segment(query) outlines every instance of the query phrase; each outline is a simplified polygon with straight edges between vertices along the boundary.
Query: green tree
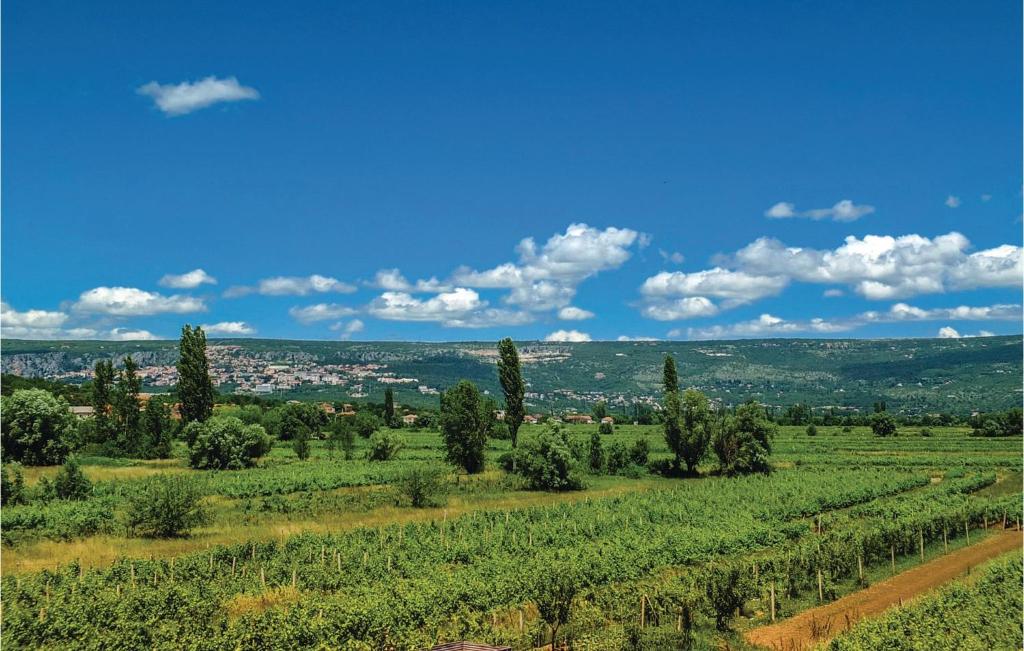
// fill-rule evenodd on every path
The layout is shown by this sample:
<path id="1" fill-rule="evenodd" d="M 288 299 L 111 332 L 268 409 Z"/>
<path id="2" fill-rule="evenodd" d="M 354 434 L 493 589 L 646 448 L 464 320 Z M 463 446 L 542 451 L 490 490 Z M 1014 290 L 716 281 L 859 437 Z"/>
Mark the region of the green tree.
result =
<path id="1" fill-rule="evenodd" d="M 3 506 L 12 505 L 25 504 L 28 502 L 21 465 L 17 463 L 4 465 L 0 470 L 0 502 Z"/>
<path id="2" fill-rule="evenodd" d="M 745 601 L 746 588 L 742 571 L 733 565 L 715 564 L 708 569 L 705 584 L 705 592 L 707 600 L 714 614 L 717 631 L 728 631 L 730 621 L 738 609 L 742 607 Z"/>
<path id="3" fill-rule="evenodd" d="M 575 598 L 580 586 L 580 580 L 575 569 L 568 562 L 562 562 L 556 567 L 551 567 L 545 575 L 538 577 L 534 590 L 534 598 L 540 617 L 551 629 L 552 649 L 556 648 L 558 629 L 569 620 Z"/>
<path id="4" fill-rule="evenodd" d="M 447 487 L 447 470 L 442 468 L 426 467 L 417 465 L 409 468 L 398 477 L 395 485 L 400 495 L 408 499 L 412 507 L 419 508 L 438 506 L 442 503 Z"/>
<path id="5" fill-rule="evenodd" d="M 335 449 L 340 447 L 346 460 L 352 460 L 355 443 L 355 429 L 353 424 L 345 417 L 339 417 L 334 420 L 330 427 L 328 438 L 328 446 L 332 453 Z"/>
<path id="6" fill-rule="evenodd" d="M 79 464 L 73 456 L 69 456 L 54 478 L 53 487 L 56 498 L 67 500 L 85 500 L 92 494 L 93 486 L 83 473 Z"/>
<path id="7" fill-rule="evenodd" d="M 181 422 L 183 426 L 195 421 L 204 422 L 212 416 L 215 392 L 212 380 L 209 374 L 209 364 L 206 354 L 206 335 L 200 326 L 193 328 L 187 324 L 183 327 L 179 347 L 179 360 L 177 364 L 178 379 L 177 390 L 180 403 Z"/>
<path id="8" fill-rule="evenodd" d="M 367 410 L 361 410 L 354 417 L 354 426 L 357 433 L 364 438 L 369 438 L 381 425 L 379 419 Z"/>
<path id="9" fill-rule="evenodd" d="M 253 466 L 258 458 L 270 451 L 270 440 L 261 425 L 246 425 L 237 418 L 228 416 L 211 417 L 207 422 L 194 421 L 186 426 L 183 432 L 190 446 L 189 463 L 192 468 L 201 469 L 239 469 Z"/>
<path id="10" fill-rule="evenodd" d="M 67 456 L 70 444 L 76 433 L 76 422 L 65 399 L 55 397 L 43 389 L 25 389 L 0 398 L 0 450 L 5 461 L 15 461 L 32 466 L 61 464 Z"/>
<path id="11" fill-rule="evenodd" d="M 607 403 L 603 400 L 596 402 L 592 410 L 592 414 L 594 419 L 598 421 L 608 416 Z"/>
<path id="12" fill-rule="evenodd" d="M 173 426 L 168 404 L 162 400 L 152 398 L 147 402 L 142 419 L 142 429 L 144 437 L 144 447 L 146 455 L 150 458 L 163 459 L 170 458 L 172 451 L 172 440 Z"/>
<path id="13" fill-rule="evenodd" d="M 405 443 L 403 438 L 399 433 L 388 430 L 382 430 L 373 434 L 370 439 L 370 446 L 367 458 L 371 461 L 389 461 L 395 459 L 400 451 L 404 447 Z"/>
<path id="14" fill-rule="evenodd" d="M 729 417 L 717 430 L 713 438 L 713 448 L 718 457 L 722 473 L 728 475 L 744 474 L 757 472 L 768 473 L 771 469 L 768 459 L 771 449 L 771 444 L 776 430 L 775 425 L 768 420 L 763 407 L 756 402 L 752 401 L 738 407 L 735 414 Z"/>
<path id="15" fill-rule="evenodd" d="M 678 377 L 674 358 L 670 355 L 666 355 L 664 360 L 663 371 L 663 390 L 666 395 L 673 392 L 678 392 L 679 388 L 678 381 Z"/>
<path id="16" fill-rule="evenodd" d="M 578 460 L 574 454 L 566 432 L 557 428 L 548 428 L 534 439 L 526 442 L 515 454 L 520 457 L 517 472 L 527 479 L 528 487 L 533 490 L 563 491 L 579 490 L 584 487 Z"/>
<path id="17" fill-rule="evenodd" d="M 301 460 L 305 460 L 309 458 L 310 454 L 310 430 L 303 425 L 295 434 L 293 438 L 292 447 L 297 457 Z"/>
<path id="18" fill-rule="evenodd" d="M 139 396 L 141 389 L 141 382 L 137 374 L 137 365 L 129 354 L 124 359 L 124 368 L 117 376 L 113 393 L 113 407 L 116 432 L 116 445 L 119 452 L 124 455 L 138 455 L 141 451 L 141 414 L 139 404 Z"/>
<path id="19" fill-rule="evenodd" d="M 604 467 L 604 454 L 600 431 L 596 431 L 591 434 L 589 450 L 589 461 L 590 469 L 595 472 L 600 472 Z"/>
<path id="20" fill-rule="evenodd" d="M 384 424 L 388 427 L 395 427 L 396 421 L 393 389 L 390 387 L 386 387 L 384 395 Z"/>
<path id="21" fill-rule="evenodd" d="M 166 538 L 188 535 L 194 527 L 204 524 L 210 520 L 208 514 L 201 504 L 202 495 L 194 482 L 187 478 L 175 475 L 166 475 L 156 477 L 143 483 L 136 489 L 129 493 L 125 522 L 131 534 L 147 537 Z"/>
<path id="22" fill-rule="evenodd" d="M 870 425 L 873 433 L 878 436 L 885 437 L 897 435 L 897 425 L 895 419 L 886 411 L 882 410 L 874 413 L 870 419 Z"/>
<path id="23" fill-rule="evenodd" d="M 91 385 L 91 402 L 94 409 L 94 417 L 95 442 L 104 443 L 112 441 L 115 435 L 115 430 L 111 419 L 112 405 L 112 395 L 115 372 L 111 360 L 99 360 L 94 367 L 94 375 Z"/>
<path id="24" fill-rule="evenodd" d="M 714 420 L 709 401 L 703 393 L 694 389 L 688 389 L 683 394 L 680 410 L 681 437 L 678 449 L 673 449 L 677 456 L 677 467 L 681 467 L 680 462 L 685 465 L 686 472 L 692 474 L 696 472 L 696 468 L 705 455 L 712 437 Z"/>
<path id="25" fill-rule="evenodd" d="M 511 338 L 504 338 L 498 342 L 498 374 L 505 401 L 505 416 L 504 421 L 509 433 L 513 451 L 517 448 L 518 438 L 518 432 L 525 418 L 525 383 L 522 376 L 518 352 Z M 513 467 L 515 464 L 515 458 L 513 454 Z"/>
<path id="26" fill-rule="evenodd" d="M 482 471 L 484 467 L 484 448 L 487 436 L 487 420 L 484 415 L 479 391 L 473 383 L 467 380 L 462 380 L 454 387 L 442 393 L 440 397 L 441 421 L 442 436 L 445 442 L 448 461 L 471 474 Z"/>

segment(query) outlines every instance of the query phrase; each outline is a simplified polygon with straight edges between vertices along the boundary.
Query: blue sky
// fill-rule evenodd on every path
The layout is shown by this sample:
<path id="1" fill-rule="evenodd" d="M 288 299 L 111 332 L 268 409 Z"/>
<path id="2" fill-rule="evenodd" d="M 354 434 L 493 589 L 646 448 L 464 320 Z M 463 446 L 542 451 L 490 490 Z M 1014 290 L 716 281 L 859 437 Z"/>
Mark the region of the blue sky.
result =
<path id="1" fill-rule="evenodd" d="M 1021 332 L 1021 7 L 1013 2 L 736 2 L 721 3 L 379 2 L 355 3 L 93 3 L 36 1 L 5 3 L 2 40 L 3 336 L 39 338 L 173 338 L 183 322 L 209 324 L 213 334 L 314 339 L 421 340 L 657 337 L 688 339 L 757 336 L 891 337 Z"/>

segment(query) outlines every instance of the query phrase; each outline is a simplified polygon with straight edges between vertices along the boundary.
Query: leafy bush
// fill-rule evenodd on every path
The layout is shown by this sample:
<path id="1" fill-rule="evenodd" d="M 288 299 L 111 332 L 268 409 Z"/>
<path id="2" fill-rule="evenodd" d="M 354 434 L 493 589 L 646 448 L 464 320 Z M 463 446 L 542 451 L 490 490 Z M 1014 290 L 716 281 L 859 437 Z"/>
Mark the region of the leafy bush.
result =
<path id="1" fill-rule="evenodd" d="M 599 472 L 604 468 L 604 453 L 603 451 L 600 432 L 596 432 L 591 435 L 589 449 L 589 466 L 592 471 Z"/>
<path id="2" fill-rule="evenodd" d="M 5 506 L 12 505 L 24 504 L 28 502 L 25 487 L 23 473 L 20 464 L 14 463 L 0 469 L 0 504 Z"/>
<path id="3" fill-rule="evenodd" d="M 53 483 L 53 488 L 56 498 L 70 500 L 83 500 L 88 498 L 92 493 L 93 488 L 92 484 L 85 476 L 77 460 L 70 456 L 58 472 Z"/>
<path id="4" fill-rule="evenodd" d="M 63 462 L 76 435 L 76 422 L 65 399 L 55 397 L 44 389 L 26 389 L 15 391 L 12 395 L 0 397 L 0 449 L 5 460 L 21 462 L 26 465 L 55 465 Z"/>
<path id="5" fill-rule="evenodd" d="M 382 426 L 381 420 L 368 411 L 364 410 L 357 413 L 353 420 L 353 424 L 356 431 L 362 438 L 369 438 L 378 429 Z"/>
<path id="6" fill-rule="evenodd" d="M 629 461 L 634 465 L 644 467 L 647 465 L 649 458 L 649 443 L 645 436 L 636 440 L 629 451 Z"/>
<path id="7" fill-rule="evenodd" d="M 517 472 L 525 478 L 530 489 L 555 491 L 580 490 L 585 486 L 580 475 L 579 460 L 572 450 L 567 433 L 558 429 L 550 428 L 532 440 L 526 442 L 517 449 Z"/>
<path id="8" fill-rule="evenodd" d="M 539 576 L 534 588 L 534 598 L 540 618 L 551 627 L 552 648 L 556 647 L 558 628 L 569 620 L 571 614 L 573 602 L 580 587 L 580 581 L 573 567 L 566 563 L 562 563 L 560 567 L 554 567 L 547 573 Z"/>
<path id="9" fill-rule="evenodd" d="M 411 505 L 416 508 L 441 505 L 447 486 L 447 471 L 435 467 L 413 466 L 406 471 L 396 480 L 395 485 L 400 495 L 408 499 Z"/>
<path id="10" fill-rule="evenodd" d="M 771 442 L 776 430 L 775 426 L 768 420 L 761 405 L 755 402 L 748 402 L 737 408 L 735 415 L 728 418 L 724 426 L 717 431 L 712 443 L 715 452 L 719 459 L 720 467 L 723 474 L 732 475 L 758 472 L 767 474 L 771 469 L 768 459 L 771 449 Z"/>
<path id="11" fill-rule="evenodd" d="M 922 428 L 919 434 L 923 437 L 931 437 L 933 434 L 932 430 L 928 428 Z"/>
<path id="12" fill-rule="evenodd" d="M 310 432 L 308 428 L 302 427 L 293 432 L 292 448 L 299 460 L 305 460 L 309 458 L 310 454 Z"/>
<path id="13" fill-rule="evenodd" d="M 886 412 L 882 411 L 872 415 L 870 424 L 873 433 L 878 436 L 885 437 L 897 435 L 897 425 L 895 419 Z"/>
<path id="14" fill-rule="evenodd" d="M 1001 414 L 982 414 L 972 418 L 972 428 L 971 436 L 988 437 L 1018 436 L 1022 435 L 1022 410 L 1014 409 Z"/>
<path id="15" fill-rule="evenodd" d="M 727 631 L 729 627 L 729 622 L 737 610 L 744 605 L 746 592 L 743 573 L 737 566 L 717 564 L 711 566 L 707 573 L 705 584 L 705 593 L 708 604 L 713 612 L 716 624 L 716 628 L 720 631 Z"/>
<path id="16" fill-rule="evenodd" d="M 462 380 L 452 388 L 442 393 L 440 399 L 441 413 L 440 417 L 442 434 L 445 444 L 448 462 L 460 467 L 470 474 L 481 472 L 485 465 L 484 449 L 489 432 L 494 422 L 493 401 L 482 399 L 479 391 L 473 383 L 467 380 Z"/>
<path id="17" fill-rule="evenodd" d="M 818 432 L 817 427 L 813 424 L 809 424 L 806 429 L 806 435 L 810 437 L 817 436 Z"/>
<path id="18" fill-rule="evenodd" d="M 198 469 L 238 469 L 252 467 L 258 458 L 270 451 L 271 442 L 261 425 L 246 425 L 237 418 L 229 416 L 212 417 L 205 422 L 193 421 L 186 426 L 184 433 L 190 447 L 189 462 L 191 467 Z"/>
<path id="19" fill-rule="evenodd" d="M 131 534 L 146 537 L 165 538 L 188 535 L 194 527 L 199 526 L 209 521 L 209 516 L 201 504 L 202 495 L 193 482 L 183 476 L 158 476 L 144 483 L 129 495 L 126 516 L 126 524 Z"/>
<path id="20" fill-rule="evenodd" d="M 630 451 L 622 441 L 615 441 L 609 446 L 606 458 L 606 469 L 609 474 L 615 474 L 630 465 Z"/>
<path id="21" fill-rule="evenodd" d="M 598 428 L 599 433 L 603 435 L 608 435 L 612 434 L 614 430 L 614 425 L 610 422 L 601 422 Z"/>
<path id="22" fill-rule="evenodd" d="M 373 434 L 370 440 L 370 447 L 367 458 L 371 461 L 388 461 L 396 458 L 398 454 L 405 444 L 404 439 L 397 433 L 387 430 L 383 430 Z"/>

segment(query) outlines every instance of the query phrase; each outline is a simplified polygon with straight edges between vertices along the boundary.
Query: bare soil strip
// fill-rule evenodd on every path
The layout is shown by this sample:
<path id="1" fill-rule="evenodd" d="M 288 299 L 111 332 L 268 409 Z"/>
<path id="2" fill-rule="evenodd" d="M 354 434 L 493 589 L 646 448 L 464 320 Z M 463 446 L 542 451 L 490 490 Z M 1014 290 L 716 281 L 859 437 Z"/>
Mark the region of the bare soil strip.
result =
<path id="1" fill-rule="evenodd" d="M 904 602 L 954 579 L 970 569 L 1001 554 L 1021 547 L 1024 536 L 1023 532 L 1008 530 L 995 533 L 978 543 L 943 556 L 828 604 L 805 611 L 778 623 L 753 629 L 745 634 L 746 640 L 753 645 L 778 651 L 798 651 L 812 648 L 845 630 L 862 618 L 878 614 L 895 604 Z"/>

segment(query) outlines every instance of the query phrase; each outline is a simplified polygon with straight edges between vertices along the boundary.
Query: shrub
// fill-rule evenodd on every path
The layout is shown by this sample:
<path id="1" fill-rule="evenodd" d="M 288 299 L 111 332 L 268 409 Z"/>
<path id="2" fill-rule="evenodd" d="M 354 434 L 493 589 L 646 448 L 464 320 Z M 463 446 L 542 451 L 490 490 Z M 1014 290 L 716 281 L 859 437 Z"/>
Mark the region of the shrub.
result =
<path id="1" fill-rule="evenodd" d="M 24 504 L 28 502 L 24 482 L 23 473 L 20 464 L 14 463 L 0 469 L 0 504 L 6 506 Z"/>
<path id="2" fill-rule="evenodd" d="M 551 627 L 552 648 L 556 647 L 558 627 L 569 621 L 574 600 L 579 587 L 580 581 L 572 567 L 563 563 L 560 567 L 550 568 L 549 572 L 538 577 L 534 590 L 534 599 L 541 619 Z"/>
<path id="3" fill-rule="evenodd" d="M 647 438 L 639 438 L 634 443 L 629 452 L 629 460 L 634 465 L 645 467 L 647 465 L 649 458 L 649 444 Z"/>
<path id="4" fill-rule="evenodd" d="M 92 484 L 85 476 L 75 458 L 70 456 L 58 472 L 53 483 L 53 488 L 56 498 L 70 500 L 85 500 L 91 495 L 93 489 Z"/>
<path id="5" fill-rule="evenodd" d="M 401 449 L 404 447 L 404 439 L 397 433 L 387 430 L 374 433 L 370 440 L 370 447 L 367 458 L 371 461 L 388 461 L 396 458 Z"/>
<path id="6" fill-rule="evenodd" d="M 615 474 L 630 465 L 630 454 L 624 443 L 620 441 L 615 441 L 609 447 L 606 457 L 606 466 L 608 474 Z"/>
<path id="7" fill-rule="evenodd" d="M 566 432 L 555 429 L 548 429 L 534 439 L 526 442 L 517 449 L 517 472 L 525 478 L 530 489 L 556 491 L 581 490 L 584 486 L 580 473 L 578 457 L 573 454 Z"/>
<path id="8" fill-rule="evenodd" d="M 705 584 L 705 592 L 708 604 L 714 613 L 717 631 L 727 631 L 729 622 L 737 610 L 742 607 L 745 601 L 743 578 L 742 572 L 736 567 L 731 565 L 713 565 L 707 573 Z"/>
<path id="9" fill-rule="evenodd" d="M 449 463 L 461 467 L 468 473 L 472 474 L 483 471 L 485 463 L 484 449 L 489 429 L 493 420 L 492 401 L 482 400 L 478 389 L 472 382 L 462 380 L 452 388 L 442 393 L 440 398 L 441 414 L 441 429 Z"/>
<path id="10" fill-rule="evenodd" d="M 126 523 L 130 534 L 146 537 L 165 538 L 188 535 L 194 527 L 202 525 L 210 519 L 201 504 L 202 495 L 193 482 L 182 476 L 159 476 L 144 483 L 129 495 L 126 516 Z"/>
<path id="11" fill-rule="evenodd" d="M 345 459 L 349 460 L 353 458 L 353 453 L 355 445 L 355 427 L 345 417 L 339 417 L 332 423 L 328 437 L 327 446 L 332 453 L 338 446 L 342 449 Z"/>
<path id="12" fill-rule="evenodd" d="M 400 475 L 395 484 L 396 488 L 401 495 L 409 500 L 412 507 L 419 508 L 441 505 L 447 486 L 446 470 L 421 466 L 413 466 Z"/>
<path id="13" fill-rule="evenodd" d="M 919 434 L 923 437 L 930 437 L 934 434 L 933 433 L 929 428 L 922 428 Z"/>
<path id="14" fill-rule="evenodd" d="M 818 432 L 817 427 L 813 424 L 809 424 L 806 429 L 806 435 L 810 437 L 817 436 Z"/>
<path id="15" fill-rule="evenodd" d="M 357 433 L 364 438 L 369 438 L 375 431 L 381 427 L 381 421 L 370 412 L 363 410 L 356 414 L 353 424 Z"/>
<path id="16" fill-rule="evenodd" d="M 261 425 L 246 425 L 238 418 L 227 416 L 212 417 L 205 422 L 193 421 L 186 426 L 184 432 L 190 447 L 189 462 L 191 467 L 198 469 L 238 469 L 252 467 L 258 458 L 267 453 L 271 446 L 270 440 Z"/>
<path id="17" fill-rule="evenodd" d="M 719 459 L 720 467 L 723 474 L 732 475 L 758 472 L 767 474 L 771 469 L 768 459 L 771 449 L 771 442 L 775 432 L 775 426 L 768 420 L 761 405 L 755 402 L 748 402 L 737 408 L 736 414 L 728 419 L 724 426 L 717 431 L 713 441 L 713 448 Z"/>
<path id="18" fill-rule="evenodd" d="M 310 454 L 310 430 L 304 426 L 294 430 L 293 435 L 292 448 L 296 455 L 301 460 L 305 460 L 309 458 Z"/>
<path id="19" fill-rule="evenodd" d="M 614 425 L 610 422 L 601 422 L 598 429 L 599 433 L 603 435 L 608 435 L 612 434 L 614 430 Z"/>
<path id="20" fill-rule="evenodd" d="M 851 426 L 847 425 L 842 428 L 842 432 L 845 433 L 850 433 L 853 431 Z"/>
<path id="21" fill-rule="evenodd" d="M 871 417 L 871 429 L 875 435 L 885 437 L 897 435 L 897 425 L 895 419 L 885 411 L 874 413 Z"/>
<path id="22" fill-rule="evenodd" d="M 70 442 L 74 440 L 77 430 L 75 418 L 70 412 L 68 403 L 63 397 L 57 398 L 44 389 L 25 389 L 16 391 L 11 395 L 0 398 L 0 447 L 4 460 L 21 462 L 26 465 L 53 465 L 62 463 L 67 455 Z"/>
<path id="23" fill-rule="evenodd" d="M 604 468 L 604 454 L 601 439 L 601 432 L 599 431 L 591 435 L 589 450 L 589 466 L 592 471 L 599 472 Z"/>

